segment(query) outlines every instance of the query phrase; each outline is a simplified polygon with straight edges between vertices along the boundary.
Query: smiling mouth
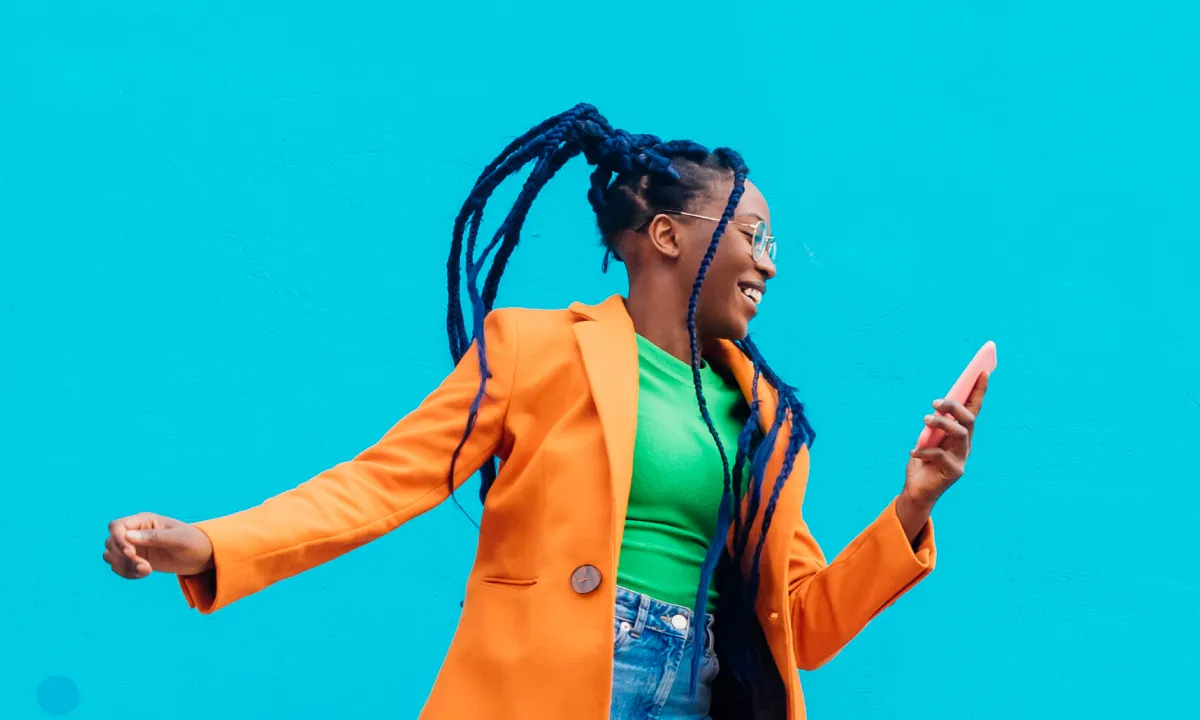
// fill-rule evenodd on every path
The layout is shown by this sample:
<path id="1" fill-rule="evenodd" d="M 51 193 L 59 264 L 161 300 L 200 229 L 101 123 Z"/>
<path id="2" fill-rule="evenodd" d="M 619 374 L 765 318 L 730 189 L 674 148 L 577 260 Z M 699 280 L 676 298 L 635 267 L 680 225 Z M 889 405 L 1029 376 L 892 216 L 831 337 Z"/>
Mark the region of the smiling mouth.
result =
<path id="1" fill-rule="evenodd" d="M 763 296 L 763 292 L 757 288 L 749 286 L 740 286 L 739 289 L 742 295 L 745 297 L 756 307 L 762 302 Z"/>

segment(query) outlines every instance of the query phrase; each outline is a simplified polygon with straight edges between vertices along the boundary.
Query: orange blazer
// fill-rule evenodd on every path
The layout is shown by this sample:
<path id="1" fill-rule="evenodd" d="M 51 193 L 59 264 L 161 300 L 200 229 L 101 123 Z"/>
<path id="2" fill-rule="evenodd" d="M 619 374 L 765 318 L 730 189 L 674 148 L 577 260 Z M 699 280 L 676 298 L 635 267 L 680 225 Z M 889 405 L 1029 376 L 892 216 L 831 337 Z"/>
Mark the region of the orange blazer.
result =
<path id="1" fill-rule="evenodd" d="M 638 393 L 638 362 L 634 328 L 619 296 L 595 306 L 575 305 L 560 311 L 494 310 L 484 323 L 491 377 L 475 428 L 458 461 L 454 485 L 463 483 L 493 454 L 502 459 L 501 471 L 486 500 L 475 563 L 468 579 L 460 624 L 421 717 L 427 720 L 460 720 L 471 717 L 608 720 L 611 694 L 615 581 L 631 479 Z M 447 477 L 451 454 L 460 440 L 480 376 L 473 350 L 423 403 L 362 454 L 248 510 L 198 524 L 214 544 L 215 573 L 179 579 L 189 604 L 205 614 L 372 541 L 448 498 Z M 914 552 L 891 505 L 829 564 L 800 516 L 810 457 L 802 452 L 780 497 L 763 553 L 757 616 L 784 687 L 788 720 L 806 717 L 797 669 L 812 670 L 829 660 L 879 612 L 932 571 L 935 559 L 932 525 L 926 527 Z M 728 365 L 750 398 L 753 366 L 732 343 L 715 345 L 712 360 Z M 760 379 L 762 418 L 774 418 L 776 394 Z M 780 442 L 765 478 L 771 484 L 781 464 L 785 443 Z"/>

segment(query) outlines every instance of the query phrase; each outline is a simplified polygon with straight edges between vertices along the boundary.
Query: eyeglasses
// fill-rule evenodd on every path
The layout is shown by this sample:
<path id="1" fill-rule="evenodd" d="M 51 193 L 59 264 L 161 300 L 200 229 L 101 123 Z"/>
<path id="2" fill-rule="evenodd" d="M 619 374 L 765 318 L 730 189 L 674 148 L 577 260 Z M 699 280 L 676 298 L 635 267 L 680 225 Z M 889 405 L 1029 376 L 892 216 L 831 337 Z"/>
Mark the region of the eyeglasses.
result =
<path id="1" fill-rule="evenodd" d="M 755 262 L 760 261 L 765 253 L 773 263 L 776 257 L 777 249 L 775 238 L 767 233 L 767 225 L 765 221 L 760 220 L 755 223 L 730 222 L 729 225 L 733 225 L 748 228 L 752 231 L 752 257 Z M 720 219 L 681 211 L 673 211 L 667 210 L 662 213 L 707 220 L 720 223 Z"/>

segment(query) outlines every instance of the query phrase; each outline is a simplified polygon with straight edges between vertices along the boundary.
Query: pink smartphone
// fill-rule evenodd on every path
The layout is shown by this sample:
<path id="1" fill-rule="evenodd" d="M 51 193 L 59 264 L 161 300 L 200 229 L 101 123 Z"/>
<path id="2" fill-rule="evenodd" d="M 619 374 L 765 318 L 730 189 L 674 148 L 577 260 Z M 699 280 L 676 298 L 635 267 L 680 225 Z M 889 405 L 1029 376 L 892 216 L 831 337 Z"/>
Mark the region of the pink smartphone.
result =
<path id="1" fill-rule="evenodd" d="M 997 363 L 996 347 L 994 342 L 988 341 L 980 349 L 946 395 L 945 398 L 961 403 L 965 403 L 981 374 L 985 372 L 991 373 L 996 369 Z M 944 436 L 944 432 L 925 426 L 917 442 L 917 447 L 921 449 L 938 446 Z M 938 413 L 944 415 L 949 413 Z"/>

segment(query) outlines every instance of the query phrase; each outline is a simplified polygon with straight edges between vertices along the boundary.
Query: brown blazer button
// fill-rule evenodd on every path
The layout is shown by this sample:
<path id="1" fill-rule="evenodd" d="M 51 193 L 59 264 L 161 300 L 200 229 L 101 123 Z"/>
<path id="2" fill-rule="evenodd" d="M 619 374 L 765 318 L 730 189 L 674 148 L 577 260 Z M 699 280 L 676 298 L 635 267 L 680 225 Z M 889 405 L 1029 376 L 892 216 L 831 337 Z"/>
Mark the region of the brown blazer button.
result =
<path id="1" fill-rule="evenodd" d="M 572 575 L 570 580 L 572 589 L 577 593 L 583 595 L 591 593 L 598 588 L 601 582 L 602 576 L 599 570 L 594 565 L 582 565 L 575 570 Z"/>

